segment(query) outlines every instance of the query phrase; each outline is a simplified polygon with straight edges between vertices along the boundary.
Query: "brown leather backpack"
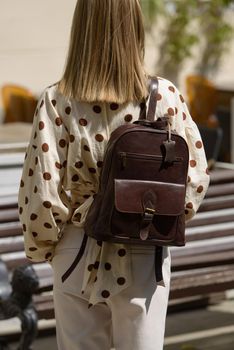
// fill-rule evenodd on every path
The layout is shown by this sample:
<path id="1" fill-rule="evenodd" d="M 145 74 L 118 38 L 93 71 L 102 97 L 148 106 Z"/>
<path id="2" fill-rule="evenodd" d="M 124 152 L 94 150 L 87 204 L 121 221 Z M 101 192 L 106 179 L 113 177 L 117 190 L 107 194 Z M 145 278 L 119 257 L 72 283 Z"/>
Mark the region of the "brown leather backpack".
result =
<path id="1" fill-rule="evenodd" d="M 104 164 L 100 180 L 100 187 L 88 214 L 85 225 L 86 234 L 98 240 L 119 243 L 153 245 L 172 245 L 181 246 L 185 244 L 184 233 L 185 229 L 184 208 L 189 154 L 186 141 L 180 136 L 169 131 L 167 121 L 154 121 L 157 97 L 157 80 L 152 80 L 151 91 L 147 119 L 140 118 L 137 122 L 129 125 L 122 125 L 113 132 L 107 146 L 104 160 Z"/>
<path id="2" fill-rule="evenodd" d="M 100 178 L 100 188 L 95 197 L 87 216 L 85 224 L 85 241 L 83 245 L 83 251 L 88 235 L 99 241 L 106 241 L 116 243 L 150 245 L 156 246 L 156 260 L 155 264 L 157 281 L 162 279 L 161 267 L 162 263 L 162 246 L 185 246 L 185 216 L 184 212 L 189 153 L 186 141 L 180 136 L 170 130 L 170 125 L 167 118 L 155 119 L 155 114 L 157 101 L 158 79 L 152 78 L 150 86 L 149 106 L 146 116 L 146 110 L 141 113 L 139 120 L 132 124 L 122 125 L 112 133 L 106 149 L 102 171 Z"/>

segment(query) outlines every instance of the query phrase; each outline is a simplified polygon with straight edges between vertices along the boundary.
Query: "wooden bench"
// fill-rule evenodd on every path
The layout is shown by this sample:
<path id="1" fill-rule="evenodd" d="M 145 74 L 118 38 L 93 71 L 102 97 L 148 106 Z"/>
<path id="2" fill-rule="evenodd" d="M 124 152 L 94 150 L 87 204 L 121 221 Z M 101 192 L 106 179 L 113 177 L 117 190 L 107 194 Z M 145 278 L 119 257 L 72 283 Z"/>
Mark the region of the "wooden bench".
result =
<path id="1" fill-rule="evenodd" d="M 230 169 L 215 169 L 211 175 L 211 184 L 205 199 L 196 216 L 192 221 L 188 223 L 186 230 L 187 236 L 187 243 L 186 247 L 179 248 L 175 247 L 171 248 L 172 262 L 172 274 L 170 298 L 170 304 L 177 303 L 185 298 L 191 298 L 199 296 L 206 296 L 218 292 L 223 292 L 229 289 L 234 289 L 234 177 L 234 170 Z M 0 196 L 0 257 L 5 263 L 11 273 L 16 266 L 23 264 L 29 263 L 24 254 L 22 230 L 18 218 L 16 195 L 10 195 Z M 39 319 L 49 319 L 54 318 L 54 311 L 52 297 L 52 287 L 53 283 L 52 272 L 50 265 L 46 263 L 38 263 L 33 265 L 39 277 L 40 284 L 36 294 L 33 296 Z"/>
<path id="2" fill-rule="evenodd" d="M 211 173 L 211 181 L 209 189 L 196 217 L 188 223 L 186 228 L 187 246 L 180 248 L 171 248 L 172 258 L 172 275 L 170 299 L 177 302 L 183 298 L 205 296 L 215 293 L 222 292 L 234 288 L 234 189 L 234 169 L 217 169 Z"/>

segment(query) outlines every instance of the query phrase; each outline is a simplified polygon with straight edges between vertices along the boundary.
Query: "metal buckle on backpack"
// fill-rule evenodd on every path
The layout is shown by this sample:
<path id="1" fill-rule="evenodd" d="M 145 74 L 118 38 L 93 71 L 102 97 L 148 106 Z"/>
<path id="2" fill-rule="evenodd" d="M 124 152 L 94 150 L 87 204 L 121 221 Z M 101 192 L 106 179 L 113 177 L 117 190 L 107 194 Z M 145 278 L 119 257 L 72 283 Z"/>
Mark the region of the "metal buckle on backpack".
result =
<path id="1" fill-rule="evenodd" d="M 140 237 L 143 241 L 147 240 L 148 236 L 149 236 L 149 232 L 150 226 L 153 220 L 155 212 L 157 212 L 154 209 L 146 207 L 144 211 L 144 213 L 142 219 L 142 224 L 140 232 Z"/>
<path id="2" fill-rule="evenodd" d="M 149 214 L 153 214 L 152 215 L 156 213 L 156 211 L 154 209 L 150 208 L 145 208 L 145 213 Z"/>

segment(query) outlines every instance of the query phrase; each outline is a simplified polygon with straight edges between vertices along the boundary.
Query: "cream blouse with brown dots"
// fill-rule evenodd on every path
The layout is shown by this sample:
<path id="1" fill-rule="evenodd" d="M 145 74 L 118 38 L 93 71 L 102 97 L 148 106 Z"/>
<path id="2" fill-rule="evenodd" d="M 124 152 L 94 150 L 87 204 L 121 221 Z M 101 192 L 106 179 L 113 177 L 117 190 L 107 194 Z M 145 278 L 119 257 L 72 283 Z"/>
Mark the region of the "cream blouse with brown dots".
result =
<path id="1" fill-rule="evenodd" d="M 80 102 L 73 99 L 68 100 L 59 92 L 56 84 L 44 90 L 38 105 L 34 118 L 31 139 L 27 150 L 19 192 L 19 211 L 25 239 L 25 249 L 27 257 L 34 262 L 52 260 L 55 246 L 62 234 L 66 234 L 66 223 L 72 223 L 76 226 L 83 227 L 87 212 L 93 200 L 93 196 L 98 190 L 100 171 L 102 167 L 104 152 L 111 132 L 124 123 L 130 123 L 138 119 L 141 106 L 137 103 L 130 103 L 122 105 L 102 103 L 97 104 Z M 209 179 L 206 159 L 200 135 L 196 125 L 192 119 L 182 96 L 173 84 L 167 80 L 159 78 L 157 118 L 169 114 L 172 128 L 187 141 L 190 152 L 190 163 L 188 174 L 185 211 L 187 220 L 192 218 L 196 212 L 207 190 Z M 131 284 L 131 252 L 128 247 L 121 244 L 99 243 L 89 237 L 86 258 L 86 268 L 83 281 L 84 292 L 89 284 L 93 282 L 90 303 L 94 304 L 107 298 L 117 293 Z"/>

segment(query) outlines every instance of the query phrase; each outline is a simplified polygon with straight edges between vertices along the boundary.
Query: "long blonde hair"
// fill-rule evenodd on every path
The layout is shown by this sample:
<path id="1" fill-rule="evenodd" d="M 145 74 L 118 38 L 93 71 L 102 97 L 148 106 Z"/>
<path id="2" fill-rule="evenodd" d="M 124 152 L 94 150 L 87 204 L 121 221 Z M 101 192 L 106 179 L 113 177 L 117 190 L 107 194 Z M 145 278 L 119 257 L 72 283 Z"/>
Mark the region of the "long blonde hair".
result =
<path id="1" fill-rule="evenodd" d="M 122 103 L 130 101 L 140 101 L 147 96 L 147 79 L 144 68 L 144 60 L 145 38 L 142 13 L 139 0 L 78 0 L 75 9 L 71 31 L 70 45 L 64 73 L 59 85 L 60 91 L 69 98 L 71 97 L 81 101 L 86 101 L 91 102 L 100 101 Z"/>

